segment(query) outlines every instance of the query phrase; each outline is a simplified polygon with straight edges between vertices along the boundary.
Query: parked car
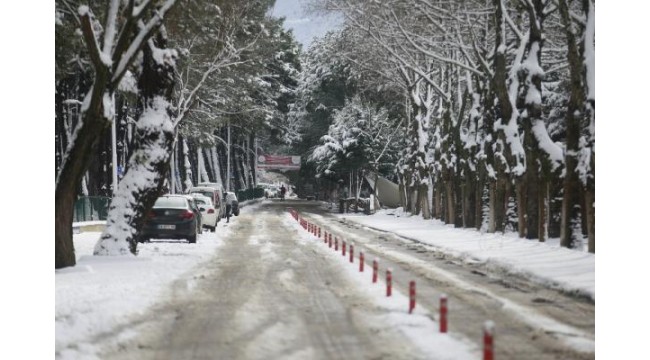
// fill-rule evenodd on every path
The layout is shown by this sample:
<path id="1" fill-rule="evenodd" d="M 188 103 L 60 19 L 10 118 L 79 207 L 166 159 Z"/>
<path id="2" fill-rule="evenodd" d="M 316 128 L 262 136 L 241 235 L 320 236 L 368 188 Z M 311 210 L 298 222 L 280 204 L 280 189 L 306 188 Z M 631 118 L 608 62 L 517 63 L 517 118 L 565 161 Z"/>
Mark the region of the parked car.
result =
<path id="1" fill-rule="evenodd" d="M 196 186 L 192 187 L 188 190 L 188 194 L 197 193 L 205 196 L 211 199 L 212 203 L 214 207 L 217 212 L 217 221 L 221 221 L 221 218 L 225 217 L 225 203 L 223 200 L 223 194 L 220 190 L 213 187 L 203 186 Z"/>
<path id="2" fill-rule="evenodd" d="M 226 204 L 231 206 L 231 212 L 234 216 L 238 216 L 239 214 L 239 205 L 237 197 L 235 193 L 233 192 L 226 192 Z"/>
<path id="3" fill-rule="evenodd" d="M 198 193 L 192 193 L 191 196 L 193 196 L 196 203 L 200 211 L 202 219 L 202 225 L 207 228 L 214 233 L 218 223 L 218 213 L 215 208 L 210 198 Z"/>
<path id="4" fill-rule="evenodd" d="M 200 209 L 198 206 L 194 197 L 190 195 L 185 195 L 185 196 L 188 200 L 190 207 L 196 216 L 199 218 L 201 225 L 199 228 L 199 232 L 197 233 L 201 234 L 202 232 L 202 225 L 203 223 Z"/>
<path id="5" fill-rule="evenodd" d="M 226 216 L 226 212 L 225 193 L 226 191 L 222 183 L 202 182 L 204 183 L 200 183 L 196 186 L 203 187 L 207 187 L 215 189 L 218 191 L 220 201 L 218 207 L 220 207 L 221 218 L 225 217 Z M 215 204 L 215 208 L 217 207 Z"/>
<path id="6" fill-rule="evenodd" d="M 189 243 L 196 243 L 197 235 L 201 233 L 202 224 L 201 221 L 200 211 L 191 197 L 184 195 L 163 195 L 158 198 L 153 207 L 147 216 L 141 233 L 140 242 L 148 241 L 153 238 L 172 239 L 187 239 Z"/>
<path id="7" fill-rule="evenodd" d="M 264 194 L 265 198 L 275 198 L 279 196 L 279 186 L 271 184 L 263 183 L 259 183 L 258 186 L 263 188 L 264 190 Z"/>

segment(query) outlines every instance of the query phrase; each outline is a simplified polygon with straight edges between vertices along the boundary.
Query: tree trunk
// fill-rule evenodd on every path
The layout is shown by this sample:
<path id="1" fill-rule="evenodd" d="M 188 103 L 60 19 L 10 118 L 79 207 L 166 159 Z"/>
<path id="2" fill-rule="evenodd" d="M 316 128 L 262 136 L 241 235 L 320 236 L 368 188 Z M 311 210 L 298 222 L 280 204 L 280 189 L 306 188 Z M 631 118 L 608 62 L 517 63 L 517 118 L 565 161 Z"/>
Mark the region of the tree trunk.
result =
<path id="1" fill-rule="evenodd" d="M 578 155 L 580 151 L 579 141 L 581 129 L 580 119 L 579 117 L 583 110 L 583 103 L 585 96 L 582 80 L 582 74 L 583 68 L 576 41 L 576 37 L 572 29 L 572 22 L 566 0 L 559 0 L 558 3 L 567 42 L 568 57 L 570 70 L 570 95 L 566 117 L 566 143 L 564 189 L 562 208 L 561 233 L 561 246 L 569 248 L 575 248 L 574 240 L 577 235 L 573 233 L 578 226 L 574 226 L 578 220 L 581 211 L 580 200 L 581 184 L 577 170 L 578 160 Z"/>
<path id="2" fill-rule="evenodd" d="M 145 217 L 163 190 L 163 183 L 169 172 L 169 164 L 175 136 L 175 129 L 171 115 L 171 106 L 169 101 L 174 84 L 175 63 L 166 61 L 159 63 L 153 55 L 154 51 L 160 52 L 151 40 L 144 49 L 143 71 L 139 82 L 140 92 L 143 97 L 143 111 L 136 125 L 136 140 L 134 146 L 135 151 L 129 160 L 125 174 L 111 203 L 106 227 L 94 250 L 94 255 L 116 255 L 137 254 L 137 244 L 139 233 L 145 221 Z M 165 40 L 159 37 L 159 43 L 165 44 Z M 166 53 L 173 57 L 175 52 Z"/>
<path id="3" fill-rule="evenodd" d="M 488 232 L 492 233 L 505 231 L 506 217 L 506 213 L 508 201 L 507 180 L 503 179 L 498 179 L 498 180 L 490 182 L 490 217 L 489 221 Z"/>
<path id="4" fill-rule="evenodd" d="M 548 217 L 548 202 L 549 204 L 548 195 L 548 184 L 544 181 L 539 184 L 537 195 L 538 193 L 538 236 L 539 242 L 545 242 L 547 237 Z"/>
<path id="5" fill-rule="evenodd" d="M 96 103 L 91 102 L 91 107 L 82 115 L 82 123 L 64 160 L 56 183 L 55 198 L 55 269 L 72 266 L 76 264 L 72 234 L 73 208 L 81 181 L 96 153 L 97 146 L 103 132 L 110 128 L 111 121 L 103 116 L 103 108 L 101 100 Z"/>
<path id="6" fill-rule="evenodd" d="M 479 179 L 474 189 L 474 199 L 475 197 L 474 206 L 474 217 L 475 221 L 474 225 L 477 230 L 481 230 L 482 225 L 483 221 L 483 196 L 485 185 L 483 180 Z"/>
<path id="7" fill-rule="evenodd" d="M 518 234 L 519 238 L 525 238 L 527 234 L 527 198 L 528 200 L 527 191 L 527 187 L 525 181 L 525 177 L 516 182 L 516 193 L 518 213 Z"/>
<path id="8" fill-rule="evenodd" d="M 475 198 L 474 182 L 468 178 L 464 183 L 461 188 L 462 198 L 462 227 L 466 228 L 470 228 L 475 226 L 474 219 L 474 215 L 475 208 L 473 205 Z"/>
<path id="9" fill-rule="evenodd" d="M 440 220 L 444 221 L 443 204 L 442 198 L 443 188 L 442 181 L 439 179 L 436 183 L 435 188 L 437 189 L 434 193 L 434 201 L 435 217 Z"/>
<path id="10" fill-rule="evenodd" d="M 418 189 L 418 194 L 420 206 L 422 213 L 423 218 L 425 219 L 429 219 L 431 218 L 431 214 L 429 206 L 429 201 L 428 196 L 429 192 L 429 188 L 428 184 L 420 184 L 419 188 Z"/>
<path id="11" fill-rule="evenodd" d="M 488 233 L 495 233 L 497 230 L 497 219 L 496 221 L 497 213 L 497 181 L 490 181 L 489 186 L 489 212 L 488 229 Z"/>
<path id="12" fill-rule="evenodd" d="M 588 251 L 591 253 L 595 253 L 595 193 L 594 188 L 585 190 L 585 205 L 587 212 L 588 236 Z"/>
<path id="13" fill-rule="evenodd" d="M 446 181 L 445 183 L 446 195 L 447 205 L 445 221 L 446 224 L 455 224 L 455 208 L 456 210 L 455 204 L 454 183 L 451 181 Z"/>

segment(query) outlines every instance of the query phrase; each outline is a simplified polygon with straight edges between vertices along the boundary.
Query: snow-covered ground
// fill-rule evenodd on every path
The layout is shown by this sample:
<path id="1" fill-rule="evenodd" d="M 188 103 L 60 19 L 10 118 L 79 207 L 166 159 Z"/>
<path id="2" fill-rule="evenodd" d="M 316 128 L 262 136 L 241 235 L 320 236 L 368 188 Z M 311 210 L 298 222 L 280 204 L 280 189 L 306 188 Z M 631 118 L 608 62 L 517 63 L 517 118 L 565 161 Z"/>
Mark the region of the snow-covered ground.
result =
<path id="1" fill-rule="evenodd" d="M 218 252 L 223 238 L 229 234 L 229 228 L 220 224 L 215 233 L 204 233 L 197 244 L 159 241 L 140 247 L 139 257 L 92 257 L 92 251 L 100 233 L 81 233 L 74 236 L 75 247 L 78 261 L 75 267 L 55 271 L 55 345 L 58 359 L 93 359 L 98 350 L 93 344 L 95 338 L 126 322 L 128 318 L 144 312 L 159 299 L 163 297 L 173 282 Z M 472 230 L 455 229 L 436 221 L 427 221 L 415 216 L 396 216 L 384 210 L 373 216 L 346 214 L 337 216 L 366 226 L 391 232 L 417 240 L 469 261 L 480 261 L 511 272 L 570 291 L 579 292 L 595 298 L 595 256 L 585 252 L 560 248 L 556 240 L 543 243 L 518 239 L 515 235 L 482 234 Z M 415 316 L 404 317 L 403 307 L 406 297 L 396 291 L 392 300 L 375 294 L 383 292 L 382 287 L 367 288 L 368 295 L 377 299 L 377 306 L 386 309 L 386 316 L 380 320 L 393 325 L 422 348 L 434 352 L 438 345 L 446 344 L 454 349 L 455 358 L 466 358 L 478 351 L 461 338 L 447 337 L 432 340 L 429 334 L 435 334 L 435 323 L 417 308 Z M 366 283 L 370 272 L 360 274 L 352 267 L 341 264 L 348 269 L 351 278 Z M 255 211 L 256 205 L 242 207 L 242 212 Z M 340 256 L 331 256 L 344 262 Z M 304 237 L 310 237 L 305 231 Z"/>
<path id="2" fill-rule="evenodd" d="M 420 216 L 411 216 L 395 210 L 381 210 L 372 216 L 353 214 L 338 214 L 340 218 L 358 223 L 368 227 L 393 233 L 433 246 L 441 251 L 460 258 L 468 262 L 483 262 L 496 269 L 519 275 L 564 291 L 583 295 L 595 299 L 595 255 L 581 250 L 572 250 L 561 247 L 558 239 L 550 239 L 544 243 L 533 240 L 520 239 L 515 233 L 499 234 L 481 233 L 473 229 L 457 229 L 438 220 L 425 220 Z"/>
<path id="3" fill-rule="evenodd" d="M 196 244 L 189 244 L 183 241 L 161 240 L 139 246 L 139 255 L 110 257 L 106 256 L 92 256 L 93 249 L 101 233 L 97 232 L 82 233 L 74 235 L 74 241 L 77 258 L 77 266 L 56 271 L 56 304 L 55 323 L 57 359 L 93 359 L 96 351 L 93 345 L 94 339 L 102 333 L 127 322 L 128 318 L 144 311 L 165 295 L 165 291 L 172 281 L 191 269 L 204 260 L 214 255 L 220 244 L 220 238 L 228 233 L 227 227 L 219 226 L 215 233 L 204 233 Z"/>

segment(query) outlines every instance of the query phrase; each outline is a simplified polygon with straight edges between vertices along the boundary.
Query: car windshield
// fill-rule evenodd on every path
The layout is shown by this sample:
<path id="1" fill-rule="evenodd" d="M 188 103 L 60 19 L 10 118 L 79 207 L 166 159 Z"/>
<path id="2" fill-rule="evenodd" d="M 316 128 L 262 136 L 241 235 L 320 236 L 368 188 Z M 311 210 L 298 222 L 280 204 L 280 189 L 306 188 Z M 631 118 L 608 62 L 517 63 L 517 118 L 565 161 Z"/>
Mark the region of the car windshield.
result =
<path id="1" fill-rule="evenodd" d="M 187 208 L 187 200 L 181 197 L 161 197 L 156 200 L 156 201 L 154 205 L 154 208 Z"/>
<path id="2" fill-rule="evenodd" d="M 205 205 L 208 203 L 204 200 L 199 198 L 195 198 L 195 202 L 199 205 Z"/>

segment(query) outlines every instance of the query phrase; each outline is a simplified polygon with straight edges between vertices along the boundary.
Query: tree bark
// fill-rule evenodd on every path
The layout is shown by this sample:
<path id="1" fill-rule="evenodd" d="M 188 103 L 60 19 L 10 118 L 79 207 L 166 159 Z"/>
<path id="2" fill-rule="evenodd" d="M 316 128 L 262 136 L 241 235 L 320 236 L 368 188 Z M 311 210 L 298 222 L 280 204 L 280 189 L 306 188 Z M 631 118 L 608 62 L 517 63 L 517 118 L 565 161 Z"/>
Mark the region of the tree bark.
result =
<path id="1" fill-rule="evenodd" d="M 474 189 L 474 195 L 475 199 L 474 204 L 474 215 L 475 223 L 474 225 L 477 230 L 481 230 L 483 222 L 483 195 L 485 187 L 484 180 L 480 178 L 479 179 Z"/>
<path id="2" fill-rule="evenodd" d="M 150 41 L 144 49 L 143 68 L 139 84 L 144 109 L 137 124 L 134 151 L 128 162 L 125 174 L 111 203 L 106 227 L 94 251 L 94 255 L 116 255 L 137 254 L 137 241 L 146 216 L 163 190 L 164 179 L 168 176 L 170 167 L 169 163 L 173 149 L 175 130 L 172 119 L 169 100 L 173 89 L 175 77 L 175 53 L 170 52 L 165 55 L 172 58 L 159 63 L 153 53 L 161 49 L 155 48 L 154 41 Z M 165 39 L 159 36 L 158 43 L 164 47 Z"/>
<path id="3" fill-rule="evenodd" d="M 455 224 L 455 202 L 454 185 L 452 181 L 445 181 L 445 189 L 447 205 L 445 220 L 445 224 Z"/>
<path id="4" fill-rule="evenodd" d="M 419 188 L 418 189 L 418 194 L 421 211 L 422 211 L 422 215 L 424 219 L 429 219 L 431 218 L 431 214 L 429 206 L 428 192 L 429 189 L 428 184 L 420 184 Z"/>
<path id="5" fill-rule="evenodd" d="M 81 123 L 75 133 L 74 138 L 61 167 L 57 180 L 55 194 L 55 268 L 57 269 L 76 265 L 72 233 L 73 208 L 82 178 L 94 157 L 101 135 L 111 126 L 111 119 L 104 117 L 105 113 L 101 99 L 105 96 L 113 96 L 103 91 L 99 92 L 95 89 L 105 89 L 108 74 L 97 74 L 92 91 L 86 96 L 90 96 L 90 105 L 81 116 Z"/>
<path id="6" fill-rule="evenodd" d="M 591 253 L 595 253 L 595 192 L 593 188 L 585 190 L 585 206 L 587 210 L 588 237 L 588 251 Z"/>
<path id="7" fill-rule="evenodd" d="M 585 96 L 582 80 L 582 72 L 583 68 L 575 35 L 571 29 L 572 25 L 566 0 L 557 0 L 567 42 L 568 57 L 570 69 L 570 95 L 566 117 L 566 140 L 564 190 L 562 208 L 561 233 L 561 246 L 569 248 L 575 248 L 574 238 L 579 235 L 574 233 L 581 210 L 580 195 L 582 188 L 577 170 L 579 150 L 580 151 L 579 141 L 581 129 L 580 116 L 583 110 L 583 103 Z"/>
<path id="8" fill-rule="evenodd" d="M 548 223 L 548 210 L 549 206 L 548 191 L 548 184 L 544 181 L 539 184 L 538 195 L 538 232 L 538 236 L 539 242 L 546 242 Z"/>
<path id="9" fill-rule="evenodd" d="M 516 184 L 516 192 L 518 216 L 518 234 L 519 238 L 525 238 L 527 234 L 527 207 L 528 199 L 527 188 L 525 179 L 520 179 Z"/>
<path id="10" fill-rule="evenodd" d="M 497 232 L 504 232 L 506 221 L 506 213 L 508 201 L 507 180 L 501 179 L 490 182 L 490 217 L 488 229 L 488 232 L 492 233 Z"/>
<path id="11" fill-rule="evenodd" d="M 443 187 L 442 182 L 439 178 L 435 185 L 434 200 L 435 217 L 439 219 L 444 221 L 443 204 L 442 197 L 443 191 Z"/>

